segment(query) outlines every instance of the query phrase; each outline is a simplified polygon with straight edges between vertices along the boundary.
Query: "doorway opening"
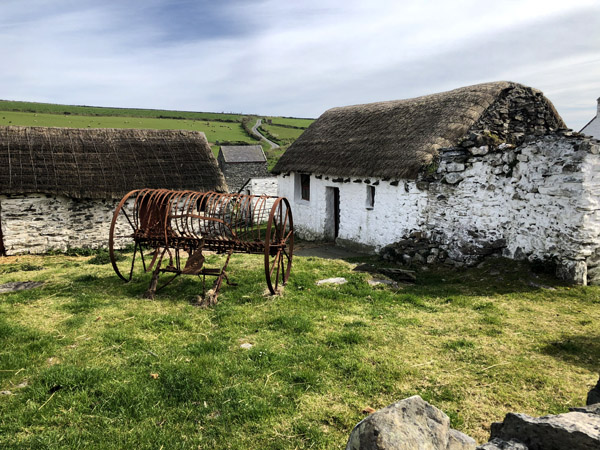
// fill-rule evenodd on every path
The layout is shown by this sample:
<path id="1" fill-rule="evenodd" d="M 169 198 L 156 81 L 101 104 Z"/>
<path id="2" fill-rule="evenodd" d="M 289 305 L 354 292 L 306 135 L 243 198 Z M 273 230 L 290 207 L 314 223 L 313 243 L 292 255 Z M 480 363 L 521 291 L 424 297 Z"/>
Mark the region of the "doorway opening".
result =
<path id="1" fill-rule="evenodd" d="M 340 218 L 340 203 L 339 188 L 335 187 L 326 187 L 326 207 L 325 230 L 325 235 L 326 239 L 335 241 L 339 234 Z"/>
<path id="2" fill-rule="evenodd" d="M 3 241 L 2 226 L 1 215 L 2 217 L 1 210 L 1 203 L 0 206 L 0 256 L 6 256 L 6 249 L 5 249 Z"/>

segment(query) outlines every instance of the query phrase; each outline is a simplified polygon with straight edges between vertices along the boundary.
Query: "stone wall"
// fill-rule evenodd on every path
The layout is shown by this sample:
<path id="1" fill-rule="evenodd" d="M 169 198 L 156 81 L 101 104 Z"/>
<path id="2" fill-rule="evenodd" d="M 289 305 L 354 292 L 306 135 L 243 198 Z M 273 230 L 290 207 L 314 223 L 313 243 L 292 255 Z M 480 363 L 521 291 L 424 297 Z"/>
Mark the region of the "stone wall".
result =
<path id="1" fill-rule="evenodd" d="M 558 264 L 563 278 L 586 284 L 588 267 L 592 280 L 598 277 L 591 270 L 599 265 L 598 250 L 600 246 L 600 204 L 597 197 L 600 192 L 600 148 L 597 142 L 572 133 L 541 137 L 517 147 L 509 145 L 474 145 L 441 150 L 438 169 L 427 185 L 429 196 L 425 213 L 427 226 L 423 230 L 426 235 L 447 248 L 450 258 L 470 264 L 489 251 L 490 246 L 501 249 L 503 256 L 516 259 L 552 260 Z"/>
<path id="2" fill-rule="evenodd" d="M 417 181 L 391 180 L 359 180 L 321 175 L 310 175 L 311 193 L 309 202 L 299 197 L 299 175 L 279 176 L 280 194 L 292 199 L 295 223 L 299 235 L 306 239 L 321 239 L 330 237 L 331 211 L 328 188 L 340 188 L 340 212 L 339 243 L 354 242 L 379 251 L 383 246 L 402 240 L 414 241 L 415 234 L 427 242 L 427 254 L 443 255 L 455 263 L 470 264 L 491 253 L 498 253 L 513 259 L 547 260 L 557 264 L 559 277 L 578 283 L 600 283 L 600 148 L 597 141 L 571 131 L 532 138 L 518 146 L 497 141 L 497 136 L 482 134 L 470 136 L 458 147 L 440 149 L 440 157 Z M 367 185 L 376 186 L 375 203 L 372 209 L 365 206 Z"/>
<path id="3" fill-rule="evenodd" d="M 219 164 L 224 175 L 231 193 L 237 193 L 250 178 L 262 178 L 269 177 L 269 173 L 267 170 L 267 162 L 243 163 L 228 163 L 224 161 L 221 154 L 219 154 Z"/>
<path id="4" fill-rule="evenodd" d="M 12 255 L 30 253 L 44 253 L 50 250 L 57 250 L 64 251 L 69 248 L 87 247 L 92 248 L 107 247 L 110 225 L 118 200 L 81 200 L 60 196 L 53 196 L 41 194 L 22 196 L 0 196 L 0 222 L 2 227 L 4 244 L 7 254 Z"/>

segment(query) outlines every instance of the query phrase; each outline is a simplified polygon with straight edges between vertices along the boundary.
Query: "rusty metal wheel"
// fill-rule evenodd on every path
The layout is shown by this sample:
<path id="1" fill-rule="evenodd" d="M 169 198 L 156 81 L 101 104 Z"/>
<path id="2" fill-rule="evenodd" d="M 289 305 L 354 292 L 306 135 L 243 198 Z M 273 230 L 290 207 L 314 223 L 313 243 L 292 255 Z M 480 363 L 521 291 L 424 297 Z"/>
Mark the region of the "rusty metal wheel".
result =
<path id="1" fill-rule="evenodd" d="M 115 210 L 111 224 L 109 234 L 109 244 L 108 242 L 110 260 L 115 272 L 123 281 L 128 282 L 132 280 L 136 263 L 136 259 L 142 259 L 142 264 L 145 271 L 146 267 L 142 246 L 134 238 L 134 234 L 138 227 L 139 219 L 136 209 L 136 205 L 142 191 L 136 190 L 127 194 L 120 202 Z"/>
<path id="2" fill-rule="evenodd" d="M 277 199 L 272 207 L 267 224 L 265 240 L 265 272 L 268 289 L 272 294 L 276 294 L 278 287 L 286 284 L 290 274 L 292 263 L 294 237 L 293 232 L 293 220 L 290 205 L 287 199 L 282 197 Z"/>

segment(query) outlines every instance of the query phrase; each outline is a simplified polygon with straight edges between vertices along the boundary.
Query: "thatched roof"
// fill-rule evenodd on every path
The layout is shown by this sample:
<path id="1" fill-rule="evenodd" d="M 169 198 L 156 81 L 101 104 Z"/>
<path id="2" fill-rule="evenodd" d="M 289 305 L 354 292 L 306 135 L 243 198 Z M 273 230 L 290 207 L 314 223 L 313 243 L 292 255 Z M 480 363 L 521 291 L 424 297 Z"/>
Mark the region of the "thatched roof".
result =
<path id="1" fill-rule="evenodd" d="M 227 191 L 227 185 L 214 157 L 204 134 L 200 132 L 176 130 L 102 129 L 82 129 L 8 126 L 0 129 L 0 194 L 21 194 L 36 193 L 59 194 L 77 198 L 119 198 L 129 191 L 138 188 L 159 188 Z"/>
<path id="2" fill-rule="evenodd" d="M 220 150 L 222 154 L 223 158 L 226 163 L 253 163 L 266 162 L 266 158 L 260 145 L 242 145 L 238 146 L 222 146 Z"/>
<path id="3" fill-rule="evenodd" d="M 512 82 L 495 82 L 466 87 L 442 93 L 405 100 L 391 101 L 329 109 L 307 129 L 289 148 L 274 167 L 272 173 L 283 173 L 294 171 L 344 176 L 394 178 L 415 178 L 421 168 L 432 162 L 439 149 L 458 145 L 473 126 L 496 106 L 501 105 L 501 110 L 511 110 L 512 103 L 524 105 L 533 110 L 532 117 L 538 119 L 541 110 L 553 127 L 564 127 L 564 123 L 552 105 L 539 91 Z M 509 94 L 513 91 L 518 93 L 518 99 L 512 100 L 517 94 Z"/>

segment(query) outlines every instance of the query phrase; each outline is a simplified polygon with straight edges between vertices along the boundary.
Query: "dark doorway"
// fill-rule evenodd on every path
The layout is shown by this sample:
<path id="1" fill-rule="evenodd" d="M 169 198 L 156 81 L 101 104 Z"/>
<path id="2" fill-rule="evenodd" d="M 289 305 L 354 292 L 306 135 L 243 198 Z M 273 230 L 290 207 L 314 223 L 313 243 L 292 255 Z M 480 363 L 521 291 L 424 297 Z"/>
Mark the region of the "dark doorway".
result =
<path id="1" fill-rule="evenodd" d="M 3 241 L 2 227 L 1 216 L 1 203 L 0 205 L 0 256 L 6 256 L 6 252 Z"/>
<path id="2" fill-rule="evenodd" d="M 340 214 L 340 201 L 339 188 L 333 187 L 326 187 L 326 207 L 325 230 L 325 235 L 327 239 L 335 240 L 339 236 Z"/>

